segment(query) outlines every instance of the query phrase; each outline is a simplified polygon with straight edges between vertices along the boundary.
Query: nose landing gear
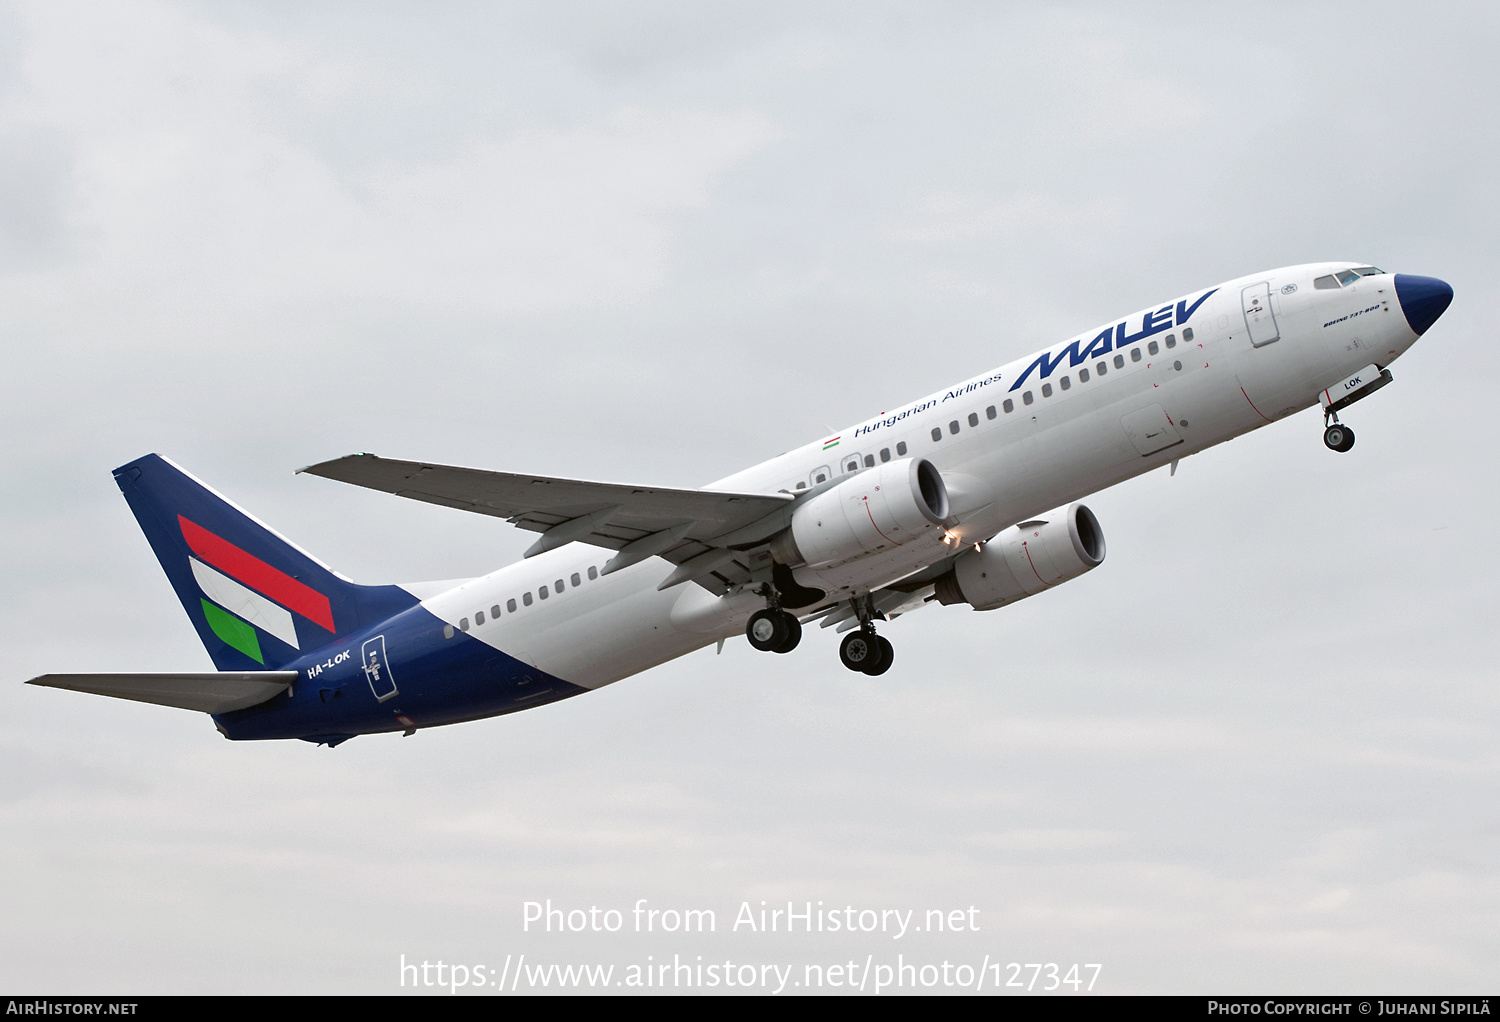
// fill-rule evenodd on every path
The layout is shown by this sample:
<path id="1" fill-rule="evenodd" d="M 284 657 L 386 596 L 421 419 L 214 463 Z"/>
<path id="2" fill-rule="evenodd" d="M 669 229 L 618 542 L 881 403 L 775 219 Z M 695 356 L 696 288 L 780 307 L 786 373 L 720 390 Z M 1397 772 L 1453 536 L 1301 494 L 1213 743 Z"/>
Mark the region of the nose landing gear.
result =
<path id="1" fill-rule="evenodd" d="M 1339 452 L 1347 452 L 1354 446 L 1355 438 L 1354 432 L 1347 426 L 1340 424 L 1333 424 L 1326 428 L 1324 434 L 1324 443 L 1329 449 Z"/>
<path id="2" fill-rule="evenodd" d="M 1325 414 L 1324 444 L 1331 450 L 1342 453 L 1350 450 L 1355 444 L 1355 435 L 1352 429 L 1338 422 L 1337 413 L 1332 411 Z"/>

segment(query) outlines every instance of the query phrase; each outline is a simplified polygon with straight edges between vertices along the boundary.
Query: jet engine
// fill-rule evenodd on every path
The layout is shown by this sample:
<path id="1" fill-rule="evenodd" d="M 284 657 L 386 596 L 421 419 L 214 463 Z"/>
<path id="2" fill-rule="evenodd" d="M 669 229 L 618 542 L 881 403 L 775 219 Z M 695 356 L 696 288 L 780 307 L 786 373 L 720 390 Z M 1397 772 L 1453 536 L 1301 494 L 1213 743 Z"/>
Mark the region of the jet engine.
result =
<path id="1" fill-rule="evenodd" d="M 942 527 L 949 514 L 949 499 L 940 474 L 932 463 L 922 458 L 905 458 L 881 464 L 859 473 L 808 500 L 793 512 L 791 525 L 771 540 L 770 549 L 776 560 L 789 566 L 828 567 L 901 546 Z"/>
<path id="2" fill-rule="evenodd" d="M 934 592 L 942 604 L 970 603 L 977 611 L 999 608 L 1074 578 L 1098 566 L 1105 558 L 1105 541 L 1097 519 L 1086 506 L 1075 503 L 1004 530 L 977 549 L 959 556 L 952 570 L 937 579 Z"/>

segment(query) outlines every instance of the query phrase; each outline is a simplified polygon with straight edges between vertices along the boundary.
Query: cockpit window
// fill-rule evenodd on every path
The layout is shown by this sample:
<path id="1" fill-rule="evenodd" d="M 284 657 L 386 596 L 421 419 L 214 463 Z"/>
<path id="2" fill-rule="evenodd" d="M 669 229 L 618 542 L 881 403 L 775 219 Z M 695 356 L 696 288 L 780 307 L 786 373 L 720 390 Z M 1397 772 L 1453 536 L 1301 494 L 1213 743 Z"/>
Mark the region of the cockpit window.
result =
<path id="1" fill-rule="evenodd" d="M 1352 284 L 1364 276 L 1379 275 L 1384 272 L 1375 266 L 1366 266 L 1347 270 L 1338 271 L 1337 274 L 1332 274 L 1319 277 L 1314 280 L 1314 289 L 1334 289 Z"/>

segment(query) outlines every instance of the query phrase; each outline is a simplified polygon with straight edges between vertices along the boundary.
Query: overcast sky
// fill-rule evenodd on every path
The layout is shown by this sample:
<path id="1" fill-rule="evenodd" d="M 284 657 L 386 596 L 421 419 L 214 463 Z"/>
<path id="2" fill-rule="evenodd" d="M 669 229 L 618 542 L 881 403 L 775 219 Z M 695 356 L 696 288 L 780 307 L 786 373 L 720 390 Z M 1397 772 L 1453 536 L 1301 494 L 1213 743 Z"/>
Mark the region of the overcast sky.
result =
<path id="1" fill-rule="evenodd" d="M 1486 5 L 828 3 L 196 4 L 0 3 L 0 578 L 10 726 L 0 730 L 0 988 L 15 992 L 399 992 L 398 960 L 642 963 L 647 956 L 796 964 L 842 961 L 1101 963 L 1102 992 L 1494 992 L 1500 976 L 1500 779 L 1492 347 L 1500 208 L 1496 8 Z M 204 715 L 20 685 L 44 671 L 211 669 L 109 474 L 150 450 L 169 456 L 347 574 L 369 583 L 471 576 L 514 560 L 532 537 L 500 522 L 292 474 L 297 467 L 356 451 L 501 469 L 696 486 L 1129 311 L 1262 268 L 1342 258 L 1451 281 L 1454 306 L 1394 370 L 1396 383 L 1346 415 L 1360 439 L 1348 456 L 1325 451 L 1313 410 L 1089 499 L 1109 542 L 1107 563 L 1072 584 L 996 613 L 930 608 L 887 626 L 897 664 L 878 680 L 845 672 L 827 630 L 776 658 L 735 639 L 585 697 L 504 718 L 341 745 L 224 742 Z M 796 938 L 729 931 L 742 900 L 906 910 L 978 907 L 978 934 Z M 715 909 L 720 932 L 702 937 L 522 933 L 523 902 Z"/>

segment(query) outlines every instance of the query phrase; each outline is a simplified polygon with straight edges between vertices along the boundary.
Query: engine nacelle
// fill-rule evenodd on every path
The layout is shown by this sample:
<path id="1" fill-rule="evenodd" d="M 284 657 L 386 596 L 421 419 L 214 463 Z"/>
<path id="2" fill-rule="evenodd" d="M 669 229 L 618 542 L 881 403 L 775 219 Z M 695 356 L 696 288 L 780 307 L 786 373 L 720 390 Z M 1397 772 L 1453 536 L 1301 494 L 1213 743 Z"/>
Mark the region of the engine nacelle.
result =
<path id="1" fill-rule="evenodd" d="M 1078 576 L 1098 566 L 1105 558 L 1105 541 L 1097 519 L 1085 505 L 1075 503 L 1005 530 L 979 548 L 959 556 L 953 569 L 935 582 L 935 594 L 942 604 L 970 603 L 977 610 L 997 609 Z"/>
<path id="2" fill-rule="evenodd" d="M 793 512 L 791 524 L 771 542 L 771 552 L 783 564 L 824 568 L 901 546 L 942 527 L 950 512 L 946 489 L 937 468 L 925 459 L 907 458 L 888 462 L 859 473 L 813 498 Z"/>

